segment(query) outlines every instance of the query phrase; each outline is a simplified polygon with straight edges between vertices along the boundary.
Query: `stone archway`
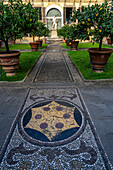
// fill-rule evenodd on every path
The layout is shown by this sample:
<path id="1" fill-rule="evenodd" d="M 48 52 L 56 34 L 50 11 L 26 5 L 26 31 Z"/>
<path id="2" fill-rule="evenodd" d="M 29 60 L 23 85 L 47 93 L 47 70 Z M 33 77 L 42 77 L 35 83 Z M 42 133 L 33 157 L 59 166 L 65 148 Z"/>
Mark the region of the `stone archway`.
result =
<path id="1" fill-rule="evenodd" d="M 46 8 L 46 20 L 47 26 L 51 31 L 52 29 L 52 24 L 53 18 L 55 15 L 57 22 L 57 29 L 60 29 L 63 25 L 63 11 L 61 7 L 57 5 L 53 4 L 55 5 L 51 5 Z"/>

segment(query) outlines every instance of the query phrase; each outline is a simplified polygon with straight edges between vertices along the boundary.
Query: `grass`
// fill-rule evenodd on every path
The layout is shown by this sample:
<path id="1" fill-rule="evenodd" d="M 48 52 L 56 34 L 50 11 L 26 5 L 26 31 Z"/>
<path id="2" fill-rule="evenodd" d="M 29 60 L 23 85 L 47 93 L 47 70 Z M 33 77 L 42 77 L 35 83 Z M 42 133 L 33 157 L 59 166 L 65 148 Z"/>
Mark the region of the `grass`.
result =
<path id="1" fill-rule="evenodd" d="M 94 43 L 79 43 L 78 48 L 98 48 L 99 46 L 99 44 L 97 43 L 92 44 Z M 113 48 L 113 46 L 104 45 L 103 43 L 102 47 L 105 48 Z M 69 47 L 65 44 L 67 43 L 62 43 L 62 45 L 63 47 L 69 49 L 67 48 L 72 48 L 70 47 Z"/>
<path id="2" fill-rule="evenodd" d="M 30 44 L 15 44 L 13 45 L 9 45 L 9 49 L 12 50 L 31 50 L 31 48 Z M 42 44 L 42 47 L 38 48 L 41 49 L 45 49 L 46 48 L 48 44 Z M 0 50 L 6 50 L 5 46 L 4 48 L 3 46 Z"/>
<path id="3" fill-rule="evenodd" d="M 62 46 L 66 49 L 70 49 L 71 47 L 69 45 L 68 47 L 66 43 L 62 43 Z"/>
<path id="4" fill-rule="evenodd" d="M 41 49 L 45 49 L 46 48 L 48 44 L 42 44 L 42 47 L 38 48 Z"/>
<path id="5" fill-rule="evenodd" d="M 2 76 L 0 77 L 0 81 L 19 81 L 23 80 L 26 75 L 35 63 L 39 57 L 41 53 L 42 52 L 22 52 L 20 56 L 19 62 L 20 66 L 21 69 L 18 69 L 16 75 L 11 77 L 7 77 L 3 69 L 2 70 Z"/>
<path id="6" fill-rule="evenodd" d="M 91 64 L 89 68 L 88 67 L 90 60 L 89 54 L 88 51 L 68 51 L 68 53 L 73 61 L 76 65 L 82 74 L 83 77 L 88 80 L 101 79 L 109 79 L 113 78 L 113 52 L 111 55 L 108 61 L 107 67 L 108 69 L 108 73 L 107 75 L 106 67 L 104 68 L 104 72 L 102 73 L 97 73 L 93 71 L 91 75 L 91 69 L 92 71 Z"/>

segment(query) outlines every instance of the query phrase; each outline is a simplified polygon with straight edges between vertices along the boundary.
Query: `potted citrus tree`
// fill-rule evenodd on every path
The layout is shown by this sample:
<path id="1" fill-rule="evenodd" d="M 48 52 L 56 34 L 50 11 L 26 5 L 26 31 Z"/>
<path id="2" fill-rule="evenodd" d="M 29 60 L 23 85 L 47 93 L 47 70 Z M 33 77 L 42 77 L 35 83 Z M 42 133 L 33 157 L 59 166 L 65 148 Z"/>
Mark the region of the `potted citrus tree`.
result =
<path id="1" fill-rule="evenodd" d="M 32 51 L 37 51 L 38 47 L 38 44 L 35 40 L 35 36 L 37 35 L 38 31 L 38 25 L 39 13 L 39 9 L 37 8 L 33 8 L 30 2 L 26 5 L 26 6 L 24 10 L 25 10 L 24 17 L 23 15 L 24 21 L 24 26 L 23 24 L 24 28 L 24 31 L 23 29 L 24 34 L 29 34 L 31 38 L 32 37 L 33 37 L 33 41 L 29 43 L 31 47 Z"/>
<path id="2" fill-rule="evenodd" d="M 46 26 L 45 24 L 44 26 L 44 30 L 43 28 L 42 33 L 44 38 L 43 39 L 43 43 L 46 43 L 46 37 L 49 36 L 50 32 L 50 31 Z"/>
<path id="3" fill-rule="evenodd" d="M 86 32 L 82 32 L 82 34 L 84 40 L 86 36 L 86 39 L 90 36 L 89 29 L 91 33 L 92 31 L 93 36 L 92 37 L 92 41 L 95 42 L 99 43 L 99 48 L 92 48 L 88 49 L 89 54 L 90 56 L 90 60 L 94 71 L 98 73 L 104 72 L 103 71 L 104 65 L 108 63 L 107 62 L 110 56 L 113 51 L 112 49 L 102 48 L 102 42 L 104 37 L 108 37 L 109 34 L 112 34 L 113 30 L 113 16 L 112 9 L 113 7 L 107 3 L 100 4 L 102 5 L 96 4 L 91 6 L 85 7 L 82 6 L 82 8 L 77 10 L 78 11 L 74 11 L 74 14 L 72 18 L 73 21 L 78 21 L 79 25 L 82 29 L 83 30 L 87 31 Z M 82 40 L 82 37 L 81 38 Z"/>
<path id="4" fill-rule="evenodd" d="M 39 45 L 40 48 L 42 46 L 42 42 L 44 42 L 40 39 L 43 35 L 43 32 L 45 28 L 45 24 L 39 21 L 38 20 L 37 33 L 38 40 L 36 41 Z"/>
<path id="5" fill-rule="evenodd" d="M 67 34 L 69 31 L 69 25 L 67 25 L 69 24 L 65 25 L 60 29 L 57 30 L 57 34 L 59 37 L 63 37 L 63 40 L 65 44 L 67 41 Z"/>
<path id="6" fill-rule="evenodd" d="M 8 43 L 10 39 L 17 38 L 22 38 L 23 28 L 23 24 L 24 20 L 22 17 L 23 13 L 24 15 L 24 10 L 25 4 L 23 4 L 21 0 L 9 0 L 7 4 L 3 4 L 3 2 L 0 2 L 0 36 L 0 40 L 5 44 L 6 50 L 7 51 L 0 51 L 0 65 L 2 66 L 6 73 L 6 76 L 11 76 L 15 75 L 15 70 L 18 68 L 19 64 L 19 60 L 20 52 L 18 51 L 11 51 L 10 52 Z"/>
<path id="7" fill-rule="evenodd" d="M 73 51 L 76 51 L 79 43 L 79 41 L 77 40 L 79 36 L 79 32 L 78 25 L 72 24 L 74 25 L 70 25 L 68 29 L 67 36 L 67 40 L 69 41 L 66 41 L 70 44 Z"/>

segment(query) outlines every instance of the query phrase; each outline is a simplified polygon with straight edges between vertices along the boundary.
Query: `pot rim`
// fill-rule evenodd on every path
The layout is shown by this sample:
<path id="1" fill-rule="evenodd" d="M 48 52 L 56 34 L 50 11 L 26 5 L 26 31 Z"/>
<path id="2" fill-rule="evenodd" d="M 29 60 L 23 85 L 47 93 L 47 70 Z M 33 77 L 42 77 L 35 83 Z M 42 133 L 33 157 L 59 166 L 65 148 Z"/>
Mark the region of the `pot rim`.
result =
<path id="1" fill-rule="evenodd" d="M 112 49 L 108 48 L 102 48 L 101 52 L 100 50 L 99 52 L 99 48 L 90 48 L 89 47 L 88 52 L 92 53 L 101 54 L 105 54 L 112 53 L 113 51 Z"/>
<path id="2" fill-rule="evenodd" d="M 17 50 L 10 50 L 8 54 L 7 51 L 0 51 L 0 57 L 8 57 L 13 56 L 11 57 L 15 56 L 14 57 L 21 54 L 21 52 Z"/>
<path id="3" fill-rule="evenodd" d="M 79 43 L 79 41 L 78 41 L 74 40 L 76 41 L 72 40 L 71 42 Z"/>
<path id="4" fill-rule="evenodd" d="M 44 41 L 42 40 L 35 40 L 38 41 Z"/>
<path id="5" fill-rule="evenodd" d="M 29 44 L 39 44 L 36 42 L 29 42 Z"/>

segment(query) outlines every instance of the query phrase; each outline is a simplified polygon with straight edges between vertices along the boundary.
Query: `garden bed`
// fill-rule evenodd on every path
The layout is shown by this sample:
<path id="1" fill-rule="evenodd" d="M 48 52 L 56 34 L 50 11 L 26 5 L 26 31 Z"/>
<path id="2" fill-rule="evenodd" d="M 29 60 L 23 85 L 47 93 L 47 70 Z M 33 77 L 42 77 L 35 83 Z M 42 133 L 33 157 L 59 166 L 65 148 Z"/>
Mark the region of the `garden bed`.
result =
<path id="1" fill-rule="evenodd" d="M 22 81 L 31 69 L 36 62 L 39 57 L 41 54 L 41 52 L 22 52 L 20 56 L 20 58 L 19 62 L 20 68 L 16 71 L 16 75 L 11 77 L 7 77 L 3 69 L 2 70 L 2 74 L 0 78 L 0 81 Z"/>
<path id="2" fill-rule="evenodd" d="M 111 55 L 108 61 L 107 65 L 108 71 L 108 75 L 107 72 L 106 67 L 105 65 L 104 72 L 102 73 L 97 73 L 93 71 L 91 74 L 91 72 L 92 68 L 90 63 L 90 67 L 88 67 L 90 62 L 90 59 L 88 51 L 83 51 L 79 50 L 77 51 L 68 51 L 68 53 L 73 62 L 77 67 L 81 73 L 84 79 L 89 80 L 104 79 L 113 79 L 113 66 L 112 68 L 113 64 L 113 52 Z"/>
<path id="3" fill-rule="evenodd" d="M 98 48 L 99 46 L 99 44 L 97 43 L 92 44 L 94 43 L 79 43 L 78 48 L 82 49 L 91 48 Z M 71 47 L 69 45 L 68 47 L 66 43 L 62 43 L 62 46 L 66 49 L 71 49 Z M 113 46 L 109 46 L 104 44 L 101 46 L 104 48 L 113 48 Z"/>
<path id="4" fill-rule="evenodd" d="M 9 49 L 12 50 L 31 50 L 31 48 L 30 44 L 15 44 L 13 45 L 9 45 Z M 46 48 L 48 44 L 42 44 L 42 47 L 38 48 L 39 49 L 45 49 Z M 6 50 L 5 46 L 4 48 L 3 46 L 0 50 Z"/>

